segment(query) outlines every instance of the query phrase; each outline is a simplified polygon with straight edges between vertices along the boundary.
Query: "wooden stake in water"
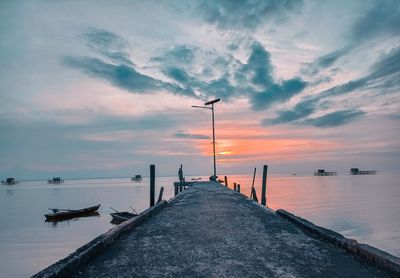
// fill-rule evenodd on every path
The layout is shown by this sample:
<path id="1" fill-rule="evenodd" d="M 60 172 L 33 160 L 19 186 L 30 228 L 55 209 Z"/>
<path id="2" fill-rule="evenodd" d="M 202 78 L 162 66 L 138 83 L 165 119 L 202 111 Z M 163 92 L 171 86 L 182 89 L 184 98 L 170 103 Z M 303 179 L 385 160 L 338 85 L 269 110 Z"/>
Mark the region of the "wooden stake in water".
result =
<path id="1" fill-rule="evenodd" d="M 163 194 L 164 190 L 164 187 L 161 187 L 160 190 L 158 199 L 157 204 L 162 201 Z"/>
<path id="2" fill-rule="evenodd" d="M 178 185 L 174 183 L 174 196 L 178 195 Z"/>
<path id="3" fill-rule="evenodd" d="M 258 203 L 258 200 L 255 187 L 253 187 L 252 190 L 252 195 L 254 200 Z"/>
<path id="4" fill-rule="evenodd" d="M 263 168 L 263 172 L 262 185 L 262 189 L 261 204 L 265 206 L 266 206 L 266 185 L 267 177 L 268 165 L 264 165 Z"/>
<path id="5" fill-rule="evenodd" d="M 234 183 L 234 191 L 238 190 L 237 189 L 237 185 L 238 184 Z"/>
<path id="6" fill-rule="evenodd" d="M 228 187 L 228 181 L 227 176 L 224 177 L 225 181 L 225 186 Z"/>
<path id="7" fill-rule="evenodd" d="M 150 165 L 150 207 L 154 206 L 155 202 L 155 165 Z"/>
<path id="8" fill-rule="evenodd" d="M 241 193 L 240 192 L 240 184 L 237 184 L 237 192 Z"/>
<path id="9" fill-rule="evenodd" d="M 254 168 L 253 178 L 252 183 L 251 190 L 250 199 L 254 199 L 253 192 L 255 192 L 254 186 L 256 173 L 256 168 Z M 257 198 L 257 196 L 254 197 Z"/>

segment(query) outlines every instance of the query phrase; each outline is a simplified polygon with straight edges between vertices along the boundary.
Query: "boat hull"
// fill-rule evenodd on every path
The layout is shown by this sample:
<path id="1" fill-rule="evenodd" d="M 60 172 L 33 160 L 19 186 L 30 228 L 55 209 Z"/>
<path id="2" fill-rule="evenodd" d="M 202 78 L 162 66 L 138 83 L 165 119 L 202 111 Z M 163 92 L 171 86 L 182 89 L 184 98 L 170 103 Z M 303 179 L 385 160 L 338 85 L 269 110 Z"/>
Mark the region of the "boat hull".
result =
<path id="1" fill-rule="evenodd" d="M 112 217 L 112 223 L 117 224 L 121 223 L 133 217 L 135 217 L 138 215 L 133 213 L 127 212 L 116 212 L 114 213 L 110 213 L 110 214 Z"/>
<path id="2" fill-rule="evenodd" d="M 63 211 L 54 213 L 48 214 L 45 215 L 46 219 L 46 221 L 58 221 L 75 218 L 79 217 L 86 216 L 98 215 L 97 210 L 99 209 L 100 205 L 99 203 L 99 205 L 82 209 L 74 210 Z"/>

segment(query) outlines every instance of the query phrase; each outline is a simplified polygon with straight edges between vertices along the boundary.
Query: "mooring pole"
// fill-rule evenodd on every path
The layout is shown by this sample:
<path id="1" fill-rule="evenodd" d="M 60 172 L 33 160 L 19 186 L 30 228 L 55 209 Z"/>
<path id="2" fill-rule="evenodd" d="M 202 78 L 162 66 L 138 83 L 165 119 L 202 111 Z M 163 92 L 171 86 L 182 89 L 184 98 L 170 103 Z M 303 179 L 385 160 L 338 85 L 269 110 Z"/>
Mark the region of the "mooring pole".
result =
<path id="1" fill-rule="evenodd" d="M 253 178 L 252 183 L 250 197 L 250 199 L 254 198 L 253 193 L 255 179 L 256 173 L 256 168 L 254 168 Z M 257 198 L 257 197 L 258 196 L 254 197 Z M 254 191 L 255 193 L 255 190 Z"/>
<path id="2" fill-rule="evenodd" d="M 267 177 L 268 165 L 264 165 L 263 168 L 263 172 L 262 185 L 262 189 L 261 204 L 265 206 L 266 206 L 266 185 Z"/>
<path id="3" fill-rule="evenodd" d="M 238 190 L 237 189 L 237 185 L 238 184 L 234 183 L 234 191 Z"/>
<path id="4" fill-rule="evenodd" d="M 240 192 L 240 184 L 237 184 L 237 192 L 241 193 Z"/>
<path id="5" fill-rule="evenodd" d="M 150 165 L 150 207 L 154 206 L 155 202 L 155 165 Z"/>
<path id="6" fill-rule="evenodd" d="M 227 176 L 224 177 L 225 181 L 225 186 L 228 187 L 228 181 Z"/>
<path id="7" fill-rule="evenodd" d="M 177 186 L 174 182 L 174 196 L 178 195 L 178 184 Z"/>
<path id="8" fill-rule="evenodd" d="M 158 199 L 157 204 L 162 201 L 163 194 L 164 190 L 164 187 L 161 187 L 160 190 Z"/>

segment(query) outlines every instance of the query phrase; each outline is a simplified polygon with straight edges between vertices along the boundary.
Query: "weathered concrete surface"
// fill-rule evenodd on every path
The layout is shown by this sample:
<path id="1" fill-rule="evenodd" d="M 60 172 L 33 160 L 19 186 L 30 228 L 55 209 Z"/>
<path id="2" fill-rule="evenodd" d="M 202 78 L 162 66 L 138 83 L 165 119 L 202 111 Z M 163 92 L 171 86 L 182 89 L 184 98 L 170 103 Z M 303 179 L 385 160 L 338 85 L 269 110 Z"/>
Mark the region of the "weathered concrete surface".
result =
<path id="1" fill-rule="evenodd" d="M 294 225 L 267 209 L 246 198 L 242 195 L 216 183 L 198 183 L 180 194 L 157 214 L 115 242 L 85 266 L 78 269 L 73 277 L 392 277 L 391 274 L 359 260 L 341 249 L 308 236 Z"/>
<path id="2" fill-rule="evenodd" d="M 307 220 L 300 217 L 294 215 L 284 210 L 280 209 L 276 211 L 276 213 L 294 223 L 301 228 L 309 233 L 314 235 L 322 239 L 335 245 L 340 247 L 349 252 L 357 255 L 364 259 L 365 259 L 382 267 L 400 275 L 400 259 L 392 255 L 374 247 L 366 244 L 359 243 L 355 240 L 346 238 L 342 235 L 331 230 L 315 225 Z"/>

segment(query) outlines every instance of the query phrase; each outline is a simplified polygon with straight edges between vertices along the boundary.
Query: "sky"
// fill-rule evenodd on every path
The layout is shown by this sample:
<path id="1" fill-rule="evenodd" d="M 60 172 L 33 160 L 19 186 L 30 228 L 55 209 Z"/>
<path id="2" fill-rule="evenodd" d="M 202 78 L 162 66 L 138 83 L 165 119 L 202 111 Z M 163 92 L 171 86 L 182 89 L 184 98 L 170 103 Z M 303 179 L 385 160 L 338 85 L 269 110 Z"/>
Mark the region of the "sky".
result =
<path id="1" fill-rule="evenodd" d="M 215 105 L 217 164 L 217 173 L 222 174 L 251 173 L 253 168 L 268 164 L 272 173 L 311 173 L 318 168 L 346 172 L 352 167 L 385 171 L 399 171 L 400 165 L 400 6 L 397 0 L 343 0 L 328 1 L 292 0 L 274 1 L 270 0 L 136 1 L 2 1 L 0 6 L 0 178 L 37 179 L 58 176 L 66 178 L 131 176 L 135 174 L 147 175 L 151 164 L 156 164 L 157 175 L 175 175 L 181 163 L 186 174 L 203 175 L 212 173 L 211 110 L 190 108 L 216 98 L 222 99 Z"/>

